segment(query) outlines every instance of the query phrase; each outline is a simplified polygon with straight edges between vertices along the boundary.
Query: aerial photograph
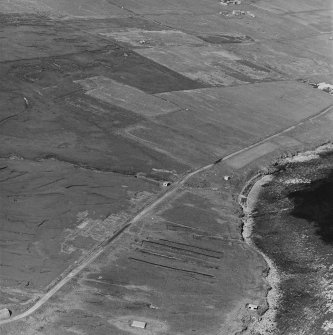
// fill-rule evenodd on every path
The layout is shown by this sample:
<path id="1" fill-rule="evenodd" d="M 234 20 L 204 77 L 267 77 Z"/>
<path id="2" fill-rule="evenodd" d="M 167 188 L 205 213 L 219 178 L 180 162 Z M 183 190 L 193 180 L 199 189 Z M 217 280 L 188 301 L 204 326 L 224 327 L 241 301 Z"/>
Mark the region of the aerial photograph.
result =
<path id="1" fill-rule="evenodd" d="M 0 0 L 0 245 L 0 335 L 333 335 L 333 0 Z"/>

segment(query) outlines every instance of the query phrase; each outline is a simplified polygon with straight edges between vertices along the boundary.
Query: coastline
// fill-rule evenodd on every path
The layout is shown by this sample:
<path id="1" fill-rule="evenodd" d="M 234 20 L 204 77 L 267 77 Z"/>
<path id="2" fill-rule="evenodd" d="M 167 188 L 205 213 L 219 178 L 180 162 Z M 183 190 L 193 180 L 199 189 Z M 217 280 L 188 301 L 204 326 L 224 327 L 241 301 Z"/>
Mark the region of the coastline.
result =
<path id="1" fill-rule="evenodd" d="M 267 301 L 267 309 L 262 316 L 250 325 L 244 334 L 249 334 L 254 330 L 259 332 L 263 335 L 272 333 L 276 327 L 275 319 L 280 297 L 279 286 L 280 278 L 278 270 L 273 261 L 263 252 L 257 247 L 252 238 L 252 234 L 255 223 L 252 214 L 258 201 L 259 196 L 262 185 L 263 185 L 271 181 L 273 177 L 272 175 L 264 175 L 258 174 L 249 180 L 243 189 L 239 196 L 239 203 L 243 210 L 243 224 L 242 235 L 245 242 L 262 256 L 267 264 L 268 270 L 265 280 L 269 286 L 266 297 Z"/>
<path id="2" fill-rule="evenodd" d="M 329 321 L 332 310 L 332 282 L 330 272 L 333 255 L 331 247 L 319 230 L 321 227 L 317 221 L 305 215 L 307 211 L 311 211 L 314 205 L 321 216 L 329 206 L 332 200 L 330 195 L 323 202 L 318 199 L 319 186 L 332 185 L 332 148 L 332 143 L 321 146 L 314 150 L 298 153 L 293 156 L 278 160 L 264 172 L 259 173 L 248 181 L 239 196 L 238 201 L 243 210 L 243 229 L 242 234 L 244 241 L 260 254 L 265 260 L 269 269 L 265 279 L 270 288 L 266 293 L 267 309 L 258 320 L 253 321 L 243 334 L 267 335 L 272 334 L 294 334 L 304 331 L 314 334 L 330 334 L 333 328 L 333 324 Z M 304 209 L 304 196 L 308 202 Z M 330 224 L 327 229 L 331 235 Z M 295 200 L 295 193 L 299 199 Z"/>

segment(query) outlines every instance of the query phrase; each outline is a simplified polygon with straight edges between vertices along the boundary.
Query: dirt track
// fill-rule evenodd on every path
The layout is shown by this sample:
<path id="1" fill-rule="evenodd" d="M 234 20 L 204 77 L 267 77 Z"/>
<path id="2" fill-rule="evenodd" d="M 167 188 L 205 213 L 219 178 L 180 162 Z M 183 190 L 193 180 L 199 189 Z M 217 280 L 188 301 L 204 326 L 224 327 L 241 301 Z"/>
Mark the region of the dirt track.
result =
<path id="1" fill-rule="evenodd" d="M 331 139 L 332 114 L 329 110 L 316 118 L 311 118 L 332 104 L 332 96 L 311 87 L 298 79 L 324 81 L 332 70 L 330 50 L 328 11 L 330 4 L 323 1 L 315 7 L 310 1 L 302 2 L 305 11 L 297 11 L 290 2 L 282 1 L 278 10 L 272 2 L 243 3 L 240 7 L 227 7 L 227 11 L 244 8 L 255 16 L 229 17 L 218 14 L 222 6 L 214 1 L 195 2 L 155 1 L 146 0 L 139 4 L 131 1 L 93 2 L 23 1 L 16 0 L 0 5 L 1 91 L 0 138 L 1 226 L 1 306 L 12 309 L 15 316 L 26 309 L 32 301 L 45 293 L 58 275 L 136 215 L 165 192 L 161 181 L 177 182 L 192 171 L 234 153 L 239 153 L 208 172 L 203 172 L 178 189 L 174 198 L 159 205 L 151 219 L 137 223 L 76 279 L 67 285 L 33 316 L 2 330 L 9 334 L 30 333 L 67 334 L 78 333 L 133 333 L 126 322 L 133 317 L 147 318 L 152 326 L 147 331 L 164 334 L 183 334 L 195 331 L 200 334 L 233 333 L 246 327 L 256 315 L 247 312 L 246 302 L 257 301 L 265 311 L 266 285 L 263 276 L 265 265 L 262 258 L 242 244 L 237 206 L 233 199 L 248 176 L 282 152 Z M 121 287 L 118 291 L 102 288 L 99 277 L 108 278 L 104 282 Z M 164 279 L 173 268 L 182 269 L 169 284 Z M 88 301 L 105 293 L 107 298 L 97 299 L 97 310 Z M 199 255 L 213 245 L 218 254 Z M 66 320 L 57 312 L 71 306 Z M 91 329 L 82 315 L 87 315 L 95 320 Z M 234 175 L 230 183 L 223 183 L 223 174 Z M 158 309 L 149 308 L 147 301 L 157 302 Z M 214 278 L 206 287 L 201 277 Z M 203 292 L 198 300 L 192 296 L 198 291 Z"/>

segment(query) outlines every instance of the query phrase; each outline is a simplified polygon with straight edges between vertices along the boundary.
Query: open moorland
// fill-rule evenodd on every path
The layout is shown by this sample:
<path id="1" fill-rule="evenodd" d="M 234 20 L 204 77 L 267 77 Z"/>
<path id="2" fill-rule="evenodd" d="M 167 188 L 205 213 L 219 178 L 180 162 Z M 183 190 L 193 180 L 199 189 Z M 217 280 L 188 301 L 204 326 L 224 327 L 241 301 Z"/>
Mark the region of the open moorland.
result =
<path id="1" fill-rule="evenodd" d="M 261 253 L 243 238 L 243 214 L 237 199 L 245 184 L 260 170 L 264 171 L 277 157 L 316 146 L 333 139 L 333 95 L 316 87 L 319 82 L 333 83 L 333 8 L 330 0 L 244 0 L 237 4 L 214 0 L 71 0 L 13 0 L 0 2 L 0 231 L 0 310 L 9 309 L 12 316 L 0 320 L 0 332 L 5 335 L 144 334 L 157 335 L 308 334 L 307 322 L 301 322 L 295 334 L 294 318 L 279 323 L 262 318 L 271 307 L 267 298 L 271 283 L 266 279 L 271 267 Z M 313 335 L 330 334 L 327 315 L 315 321 L 317 328 L 310 331 Z M 132 327 L 133 320 L 145 322 L 145 328 Z M 293 312 L 301 316 L 302 306 L 298 305 Z"/>

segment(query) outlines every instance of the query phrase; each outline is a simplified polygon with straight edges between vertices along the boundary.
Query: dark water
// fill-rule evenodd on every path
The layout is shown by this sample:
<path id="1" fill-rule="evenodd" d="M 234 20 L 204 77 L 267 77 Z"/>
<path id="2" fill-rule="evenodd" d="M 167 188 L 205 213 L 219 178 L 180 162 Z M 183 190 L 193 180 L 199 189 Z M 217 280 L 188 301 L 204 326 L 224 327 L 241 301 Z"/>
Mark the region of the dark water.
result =
<path id="1" fill-rule="evenodd" d="M 326 179 L 312 183 L 310 188 L 290 193 L 289 197 L 294 203 L 294 209 L 290 214 L 295 217 L 304 219 L 313 223 L 316 228 L 316 232 L 325 243 L 333 244 L 333 172 L 331 172 Z"/>

